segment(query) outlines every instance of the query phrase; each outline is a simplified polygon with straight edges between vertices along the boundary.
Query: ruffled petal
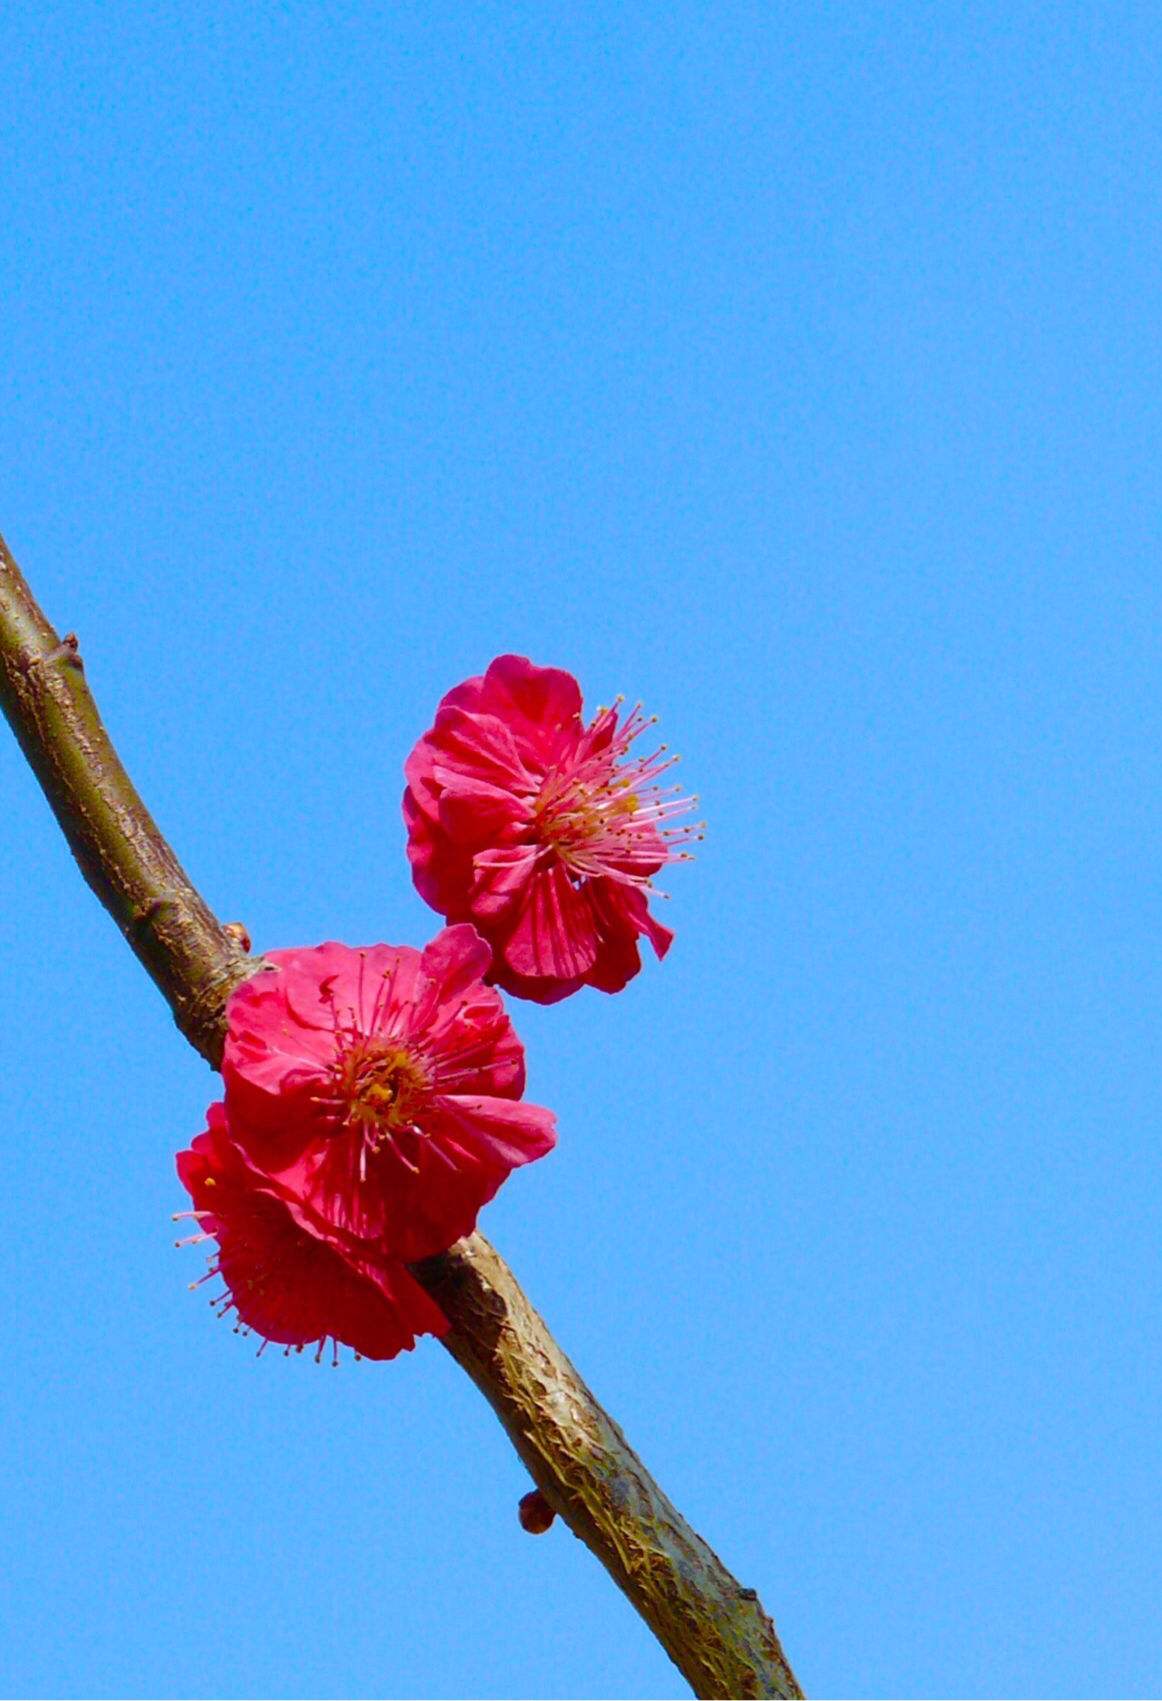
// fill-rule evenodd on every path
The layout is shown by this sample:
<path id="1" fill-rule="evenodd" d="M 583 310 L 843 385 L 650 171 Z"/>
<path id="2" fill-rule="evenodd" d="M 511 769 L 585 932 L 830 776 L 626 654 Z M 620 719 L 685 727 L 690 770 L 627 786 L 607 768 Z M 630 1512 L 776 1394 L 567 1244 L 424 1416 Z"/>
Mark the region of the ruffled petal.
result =
<path id="1" fill-rule="evenodd" d="M 588 900 L 574 885 L 560 863 L 539 868 L 522 893 L 522 901 L 503 951 L 504 961 L 517 975 L 546 977 L 566 980 L 585 976 L 596 958 L 598 942 L 593 912 Z"/>
<path id="2" fill-rule="evenodd" d="M 517 1167 L 545 1155 L 556 1143 L 555 1116 L 548 1109 L 525 1102 L 479 1096 L 446 1095 L 437 1102 L 440 1115 L 453 1125 L 457 1140 L 469 1150 L 479 1152 L 510 1168 Z M 434 1137 L 439 1141 L 443 1136 L 438 1123 Z"/>
<path id="3" fill-rule="evenodd" d="M 432 1065 L 432 1086 L 435 1093 L 454 1092 L 465 1088 L 497 1097 L 520 1098 L 525 1086 L 524 1049 L 502 1005 L 499 995 L 492 987 L 483 987 L 453 1018 L 434 1028 L 426 1040 L 425 1052 Z"/>
<path id="4" fill-rule="evenodd" d="M 511 839 L 528 826 L 529 812 L 527 801 L 510 792 L 478 782 L 457 781 L 442 791 L 439 802 L 439 828 L 453 844 L 469 850 Z"/>
<path id="5" fill-rule="evenodd" d="M 494 968 L 491 978 L 508 994 L 542 1006 L 550 1006 L 572 995 L 587 983 L 588 976 L 565 979 L 519 975 L 508 966 L 499 954 L 494 959 Z"/>
<path id="6" fill-rule="evenodd" d="M 460 924 L 445 928 L 425 947 L 421 955 L 421 969 L 428 982 L 438 988 L 440 1005 L 446 1008 L 460 1005 L 472 986 L 481 979 L 491 963 L 491 949 L 471 924 Z"/>
<path id="7" fill-rule="evenodd" d="M 481 695 L 481 704 L 511 727 L 514 738 L 526 759 L 533 754 L 546 764 L 560 759 L 565 752 L 575 749 L 582 732 L 581 716 L 582 698 L 578 681 L 565 670 L 535 666 L 527 657 L 509 654 L 496 658 L 485 673 Z"/>
<path id="8" fill-rule="evenodd" d="M 224 1106 L 211 1107 L 208 1130 L 177 1156 L 178 1174 L 202 1216 L 203 1227 L 218 1240 L 218 1276 L 227 1286 L 230 1308 L 245 1326 L 271 1341 L 298 1348 L 333 1337 L 366 1356 L 384 1360 L 412 1347 L 418 1333 L 443 1334 L 449 1326 L 441 1311 L 399 1261 L 383 1257 L 370 1248 L 358 1250 L 327 1235 L 286 1198 L 280 1188 L 248 1164 L 229 1136 Z"/>
<path id="9" fill-rule="evenodd" d="M 379 1265 L 356 1259 L 346 1260 L 331 1246 L 304 1233 L 280 1202 L 268 1194 L 255 1194 L 240 1202 L 219 1228 L 219 1267 L 241 1321 L 269 1340 L 294 1346 L 311 1344 L 331 1336 L 368 1358 L 389 1359 L 413 1347 L 418 1333 L 444 1334 L 448 1321 L 401 1263 Z"/>
<path id="10" fill-rule="evenodd" d="M 409 789 L 403 797 L 403 814 L 408 837 L 406 849 L 416 887 L 420 894 L 436 911 L 453 920 L 461 918 L 466 912 L 467 895 L 473 879 L 472 855 L 455 844 L 437 823 L 419 807 L 414 793 Z"/>
<path id="11" fill-rule="evenodd" d="M 668 949 L 675 935 L 650 914 L 646 897 L 640 889 L 610 880 L 590 882 L 590 900 L 594 908 L 601 944 L 597 959 L 586 978 L 588 983 L 599 990 L 612 993 L 620 990 L 640 971 L 641 961 L 637 938 L 644 933 L 660 959 Z"/>
<path id="12" fill-rule="evenodd" d="M 499 718 L 486 714 L 470 714 L 458 708 L 441 708 L 428 741 L 431 747 L 430 779 L 444 787 L 460 778 L 519 794 L 534 791 L 536 782 L 525 767 L 510 729 Z"/>
<path id="13" fill-rule="evenodd" d="M 536 874 L 541 853 L 535 845 L 522 845 L 499 847 L 480 852 L 474 857 L 470 899 L 472 914 L 483 923 L 495 923 L 509 911 L 521 906 L 529 886 Z"/>

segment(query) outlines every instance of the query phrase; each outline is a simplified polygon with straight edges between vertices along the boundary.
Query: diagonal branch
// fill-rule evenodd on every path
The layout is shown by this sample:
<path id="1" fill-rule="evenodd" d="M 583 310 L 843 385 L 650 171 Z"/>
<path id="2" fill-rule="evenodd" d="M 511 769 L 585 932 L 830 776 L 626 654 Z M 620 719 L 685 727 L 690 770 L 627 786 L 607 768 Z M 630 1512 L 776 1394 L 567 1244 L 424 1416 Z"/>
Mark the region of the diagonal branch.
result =
<path id="1" fill-rule="evenodd" d="M 414 1270 L 453 1324 L 443 1343 L 485 1395 L 544 1497 L 598 1557 L 700 1697 L 796 1697 L 802 1695 L 770 1619 L 752 1589 L 742 1587 L 674 1508 L 561 1351 L 495 1249 L 477 1233 Z M 245 954 L 198 894 L 152 819 L 112 746 L 86 682 L 75 635 L 59 638 L 38 606 L 0 537 L 0 702 L 86 879 L 166 998 L 182 1033 L 214 1068 L 221 1062 L 227 994 L 263 965 Z"/>

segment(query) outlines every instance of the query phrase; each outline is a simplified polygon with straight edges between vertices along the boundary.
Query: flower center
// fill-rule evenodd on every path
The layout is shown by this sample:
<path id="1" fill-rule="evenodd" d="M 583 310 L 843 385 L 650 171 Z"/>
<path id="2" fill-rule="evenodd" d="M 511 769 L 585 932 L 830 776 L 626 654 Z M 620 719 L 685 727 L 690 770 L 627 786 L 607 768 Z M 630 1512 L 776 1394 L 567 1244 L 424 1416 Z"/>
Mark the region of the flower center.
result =
<path id="1" fill-rule="evenodd" d="M 430 1084 L 427 1074 L 410 1052 L 402 1047 L 369 1045 L 348 1053 L 339 1060 L 339 1092 L 347 1107 L 348 1122 L 357 1126 L 374 1150 L 381 1138 L 414 1126 L 415 1116 Z"/>

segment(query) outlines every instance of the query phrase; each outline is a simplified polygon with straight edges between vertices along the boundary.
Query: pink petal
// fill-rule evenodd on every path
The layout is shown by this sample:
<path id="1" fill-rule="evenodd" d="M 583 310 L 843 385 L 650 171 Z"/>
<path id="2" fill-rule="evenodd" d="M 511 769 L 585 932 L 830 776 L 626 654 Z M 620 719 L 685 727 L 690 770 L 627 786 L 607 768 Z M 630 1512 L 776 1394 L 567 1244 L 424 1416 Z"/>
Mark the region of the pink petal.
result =
<path id="1" fill-rule="evenodd" d="M 534 844 L 491 849 L 478 853 L 473 862 L 473 879 L 471 891 L 471 907 L 473 915 L 486 920 L 495 920 L 519 902 L 535 875 L 540 852 Z"/>
<path id="2" fill-rule="evenodd" d="M 420 809 L 411 790 L 404 793 L 403 811 L 408 837 L 406 848 L 416 887 L 422 897 L 438 912 L 450 917 L 466 907 L 466 896 L 473 877 L 471 856 L 453 844 L 440 827 Z"/>
<path id="3" fill-rule="evenodd" d="M 493 980 L 506 992 L 523 999 L 544 1006 L 552 1005 L 573 994 L 591 979 L 596 970 L 596 965 L 586 976 L 562 979 L 539 976 L 523 976 L 516 973 L 501 960 L 494 959 Z"/>
<path id="4" fill-rule="evenodd" d="M 438 986 L 440 1007 L 457 1005 L 490 968 L 492 954 L 491 949 L 471 924 L 463 923 L 444 928 L 424 949 L 421 956 L 422 971 L 429 981 Z"/>
<path id="5" fill-rule="evenodd" d="M 641 970 L 641 959 L 637 941 L 640 933 L 645 933 L 659 958 L 664 955 L 675 935 L 651 916 L 645 894 L 639 889 L 611 880 L 591 881 L 589 890 L 601 941 L 598 957 L 586 979 L 596 989 L 611 993 L 619 991 Z"/>
<path id="6" fill-rule="evenodd" d="M 505 960 L 518 975 L 537 975 L 569 980 L 584 975 L 596 958 L 598 941 L 592 910 L 586 896 L 575 888 L 560 863 L 539 869 L 523 893 L 522 906 L 503 952 Z"/>
<path id="7" fill-rule="evenodd" d="M 527 802 L 509 791 L 479 782 L 456 781 L 441 793 L 438 813 L 439 825 L 452 841 L 465 847 L 484 847 L 508 836 L 530 819 Z"/>
<path id="8" fill-rule="evenodd" d="M 458 708 L 446 708 L 439 711 L 428 741 L 433 748 L 430 779 L 443 785 L 462 777 L 504 790 L 527 793 L 535 790 L 535 781 L 527 772 L 509 728 L 492 715 L 470 714 Z"/>
<path id="9" fill-rule="evenodd" d="M 565 670 L 539 667 L 523 656 L 509 654 L 495 658 L 484 676 L 482 701 L 505 718 L 514 711 L 536 730 L 551 733 L 579 722 L 583 703 L 578 681 Z"/>
<path id="10" fill-rule="evenodd" d="M 555 1117 L 549 1109 L 524 1102 L 482 1096 L 446 1095 L 435 1101 L 434 1107 L 454 1125 L 457 1138 L 468 1147 L 510 1168 L 518 1167 L 547 1153 L 555 1144 Z M 441 1139 L 438 1124 L 433 1124 L 433 1139 Z"/>

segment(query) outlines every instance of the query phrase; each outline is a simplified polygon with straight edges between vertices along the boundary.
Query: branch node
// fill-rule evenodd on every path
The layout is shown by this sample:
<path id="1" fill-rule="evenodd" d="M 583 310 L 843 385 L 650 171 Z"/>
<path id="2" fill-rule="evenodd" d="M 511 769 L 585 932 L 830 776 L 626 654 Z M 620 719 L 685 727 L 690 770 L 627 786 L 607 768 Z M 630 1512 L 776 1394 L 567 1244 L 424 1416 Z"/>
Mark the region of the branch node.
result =
<path id="1" fill-rule="evenodd" d="M 150 935 L 161 925 L 170 920 L 179 921 L 182 907 L 174 896 L 158 896 L 135 908 L 124 928 L 126 935 L 131 941 Z"/>
<path id="2" fill-rule="evenodd" d="M 75 667 L 83 673 L 84 666 L 79 650 L 79 640 L 75 632 L 70 631 L 63 636 L 58 644 L 48 651 L 34 654 L 27 658 L 26 671 L 34 667 L 45 668 L 59 661 Z"/>

